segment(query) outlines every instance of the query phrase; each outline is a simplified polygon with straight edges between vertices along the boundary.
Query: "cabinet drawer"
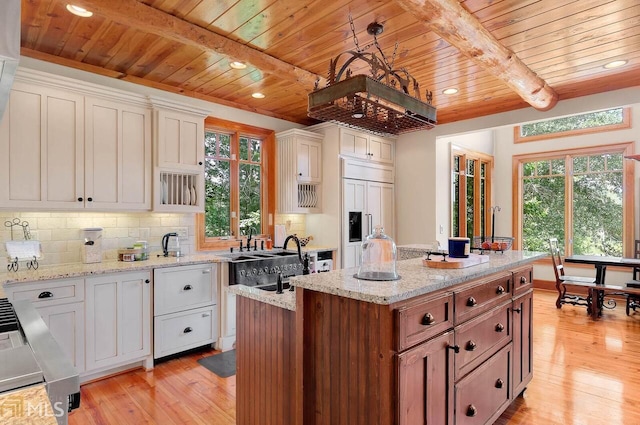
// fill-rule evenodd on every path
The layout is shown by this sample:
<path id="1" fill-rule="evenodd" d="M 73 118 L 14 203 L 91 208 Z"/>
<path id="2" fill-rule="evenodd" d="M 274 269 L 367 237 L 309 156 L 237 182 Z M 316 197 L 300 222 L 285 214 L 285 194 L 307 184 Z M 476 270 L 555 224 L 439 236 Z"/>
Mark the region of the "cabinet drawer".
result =
<path id="1" fill-rule="evenodd" d="M 444 294 L 442 295 L 425 301 L 421 303 L 400 308 L 396 312 L 397 318 L 396 322 L 397 326 L 398 343 L 398 351 L 402 351 L 447 330 L 453 326 L 453 294 Z"/>
<path id="2" fill-rule="evenodd" d="M 192 308 L 202 307 L 216 303 L 216 292 L 213 264 L 205 264 L 207 265 L 185 266 L 154 270 L 154 315 L 156 316 Z"/>
<path id="3" fill-rule="evenodd" d="M 503 272 L 487 280 L 481 280 L 477 281 L 472 284 L 454 292 L 455 312 L 455 325 L 459 324 L 476 316 L 502 303 L 511 298 L 511 284 L 512 276 L 511 272 Z"/>
<path id="4" fill-rule="evenodd" d="M 514 270 L 513 271 L 513 287 L 514 297 L 524 293 L 533 287 L 533 269 L 531 266 L 527 266 Z"/>
<path id="5" fill-rule="evenodd" d="M 207 307 L 159 316 L 154 318 L 154 358 L 158 358 L 183 351 L 200 346 L 213 343 L 217 337 L 216 322 L 217 306 L 209 306 Z"/>
<path id="6" fill-rule="evenodd" d="M 28 283 L 19 283 L 6 285 L 4 289 L 10 301 L 19 300 L 28 300 L 32 302 L 36 308 L 47 305 L 55 305 L 81 301 L 84 301 L 84 278 L 73 279 L 51 280 Z"/>
<path id="7" fill-rule="evenodd" d="M 462 380 L 455 387 L 455 425 L 479 425 L 494 422 L 510 403 L 509 390 L 511 383 L 509 377 L 509 366 L 511 362 L 511 345 L 508 345 Z"/>
<path id="8" fill-rule="evenodd" d="M 510 309 L 511 303 L 507 303 L 455 328 L 455 343 L 459 348 L 459 352 L 455 356 L 455 379 L 458 380 L 472 370 L 506 344 L 511 341 L 511 332 Z"/>

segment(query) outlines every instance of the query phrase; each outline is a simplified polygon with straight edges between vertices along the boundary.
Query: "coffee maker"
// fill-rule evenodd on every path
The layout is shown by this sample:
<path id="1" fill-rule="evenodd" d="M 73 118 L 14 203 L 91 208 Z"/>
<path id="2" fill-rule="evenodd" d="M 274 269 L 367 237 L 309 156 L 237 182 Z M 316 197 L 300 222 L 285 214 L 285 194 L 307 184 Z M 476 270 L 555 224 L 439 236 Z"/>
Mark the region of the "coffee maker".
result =
<path id="1" fill-rule="evenodd" d="M 177 257 L 181 256 L 178 233 L 173 232 L 165 234 L 162 238 L 162 246 L 163 254 L 166 258 L 168 256 Z"/>

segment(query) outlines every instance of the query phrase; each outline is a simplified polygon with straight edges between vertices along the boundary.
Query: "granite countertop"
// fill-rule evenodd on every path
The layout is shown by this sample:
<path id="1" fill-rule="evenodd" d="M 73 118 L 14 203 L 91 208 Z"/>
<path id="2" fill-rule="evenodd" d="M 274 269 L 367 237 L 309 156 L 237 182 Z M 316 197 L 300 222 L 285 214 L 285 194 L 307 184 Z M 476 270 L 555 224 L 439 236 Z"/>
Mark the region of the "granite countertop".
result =
<path id="1" fill-rule="evenodd" d="M 4 425 L 57 425 L 57 421 L 55 416 L 55 412 L 48 397 L 44 384 L 29 387 L 5 393 L 0 396 L 0 422 Z"/>
<path id="2" fill-rule="evenodd" d="M 249 298 L 289 310 L 296 311 L 295 291 L 284 290 L 282 294 L 276 294 L 275 291 L 267 291 L 243 285 L 233 285 L 228 287 L 227 286 L 227 291 L 231 293 Z"/>
<path id="3" fill-rule="evenodd" d="M 330 272 L 291 277 L 290 283 L 297 287 L 385 305 L 408 299 L 501 271 L 509 270 L 545 257 L 548 253 L 520 251 L 507 251 L 503 253 L 489 253 L 490 261 L 482 264 L 460 269 L 447 269 L 429 268 L 423 265 L 421 257 L 397 262 L 397 271 L 401 278 L 395 281 L 371 281 L 354 278 L 358 268 L 335 270 Z"/>
<path id="4" fill-rule="evenodd" d="M 188 255 L 180 257 L 159 257 L 155 254 L 151 256 L 148 260 L 131 262 L 113 261 L 107 261 L 99 263 L 85 264 L 66 264 L 51 266 L 42 266 L 35 270 L 21 269 L 16 272 L 4 272 L 0 273 L 0 286 L 15 283 L 63 278 L 82 277 L 92 275 L 106 274 L 115 272 L 138 271 L 182 265 L 209 263 L 229 262 L 229 259 L 221 256 L 210 253 L 202 253 L 200 254 Z"/>

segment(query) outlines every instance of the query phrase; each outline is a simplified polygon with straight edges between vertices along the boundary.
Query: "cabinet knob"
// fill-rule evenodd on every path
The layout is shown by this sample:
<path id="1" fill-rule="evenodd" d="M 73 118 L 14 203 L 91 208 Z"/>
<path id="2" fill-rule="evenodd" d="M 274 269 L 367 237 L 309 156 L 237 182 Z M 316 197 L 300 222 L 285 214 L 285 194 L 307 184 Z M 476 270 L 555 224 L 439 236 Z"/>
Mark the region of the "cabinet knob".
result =
<path id="1" fill-rule="evenodd" d="M 38 297 L 40 299 L 50 298 L 54 296 L 52 292 L 48 291 L 44 291 L 39 294 Z"/>
<path id="2" fill-rule="evenodd" d="M 504 330 L 504 325 L 500 323 L 498 323 L 495 328 L 496 332 L 503 332 Z"/>
<path id="3" fill-rule="evenodd" d="M 78 202 L 82 202 L 83 200 L 83 198 L 81 197 L 79 197 L 77 198 Z"/>
<path id="4" fill-rule="evenodd" d="M 499 378 L 499 379 L 496 380 L 495 387 L 496 388 L 500 389 L 503 388 L 504 382 L 503 380 Z"/>
<path id="5" fill-rule="evenodd" d="M 501 285 L 499 285 L 496 290 L 496 293 L 500 295 L 504 293 L 505 292 L 505 288 Z"/>
<path id="6" fill-rule="evenodd" d="M 88 197 L 87 200 L 88 202 L 92 202 L 93 201 L 92 197 Z"/>
<path id="7" fill-rule="evenodd" d="M 476 416 L 477 412 L 477 409 L 473 404 L 469 405 L 466 412 L 466 416 L 471 417 L 472 417 Z"/>
<path id="8" fill-rule="evenodd" d="M 430 313 L 426 313 L 423 317 L 421 323 L 421 324 L 426 326 L 435 323 L 435 319 L 433 315 Z"/>
<path id="9" fill-rule="evenodd" d="M 466 304 L 468 307 L 472 307 L 477 305 L 477 302 L 474 297 L 469 297 Z"/>
<path id="10" fill-rule="evenodd" d="M 302 173 L 298 173 L 298 176 L 302 176 Z"/>
<path id="11" fill-rule="evenodd" d="M 201 161 L 197 163 L 200 165 L 203 165 L 203 162 Z"/>
<path id="12" fill-rule="evenodd" d="M 526 277 L 522 276 L 521 275 L 520 282 L 522 284 L 526 284 L 527 282 L 527 281 Z"/>
<path id="13" fill-rule="evenodd" d="M 514 307 L 513 312 L 518 313 L 522 312 L 521 311 L 521 309 L 519 308 L 515 308 Z"/>
<path id="14" fill-rule="evenodd" d="M 183 333 L 187 334 L 185 333 L 189 333 L 193 331 L 194 330 L 190 327 L 188 327 L 184 329 L 183 332 Z"/>
<path id="15" fill-rule="evenodd" d="M 145 283 L 148 284 L 150 283 L 150 279 L 145 279 Z"/>
<path id="16" fill-rule="evenodd" d="M 193 289 L 192 285 L 188 284 L 184 286 L 183 289 L 184 291 L 188 291 Z"/>
<path id="17" fill-rule="evenodd" d="M 449 345 L 447 348 L 455 352 L 453 353 L 457 353 L 456 354 L 460 352 L 460 347 L 457 345 L 452 345 L 454 346 Z"/>
<path id="18" fill-rule="evenodd" d="M 476 349 L 477 345 L 475 342 L 470 340 L 466 345 L 465 350 L 468 351 L 473 351 Z"/>

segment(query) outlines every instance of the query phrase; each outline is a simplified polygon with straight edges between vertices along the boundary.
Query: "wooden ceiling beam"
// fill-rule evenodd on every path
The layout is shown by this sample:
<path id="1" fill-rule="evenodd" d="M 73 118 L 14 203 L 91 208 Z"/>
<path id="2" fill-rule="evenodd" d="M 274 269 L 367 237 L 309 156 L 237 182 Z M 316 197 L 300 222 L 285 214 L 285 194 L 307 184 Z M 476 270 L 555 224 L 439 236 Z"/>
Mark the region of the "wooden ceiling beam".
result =
<path id="1" fill-rule="evenodd" d="M 238 60 L 246 63 L 267 74 L 275 75 L 303 85 L 311 92 L 317 79 L 322 83 L 326 80 L 322 77 L 303 69 L 280 60 L 262 52 L 154 8 L 136 0 L 74 0 L 73 4 L 91 11 L 96 14 L 115 22 L 183 44 L 197 47 L 217 53 L 227 57 L 231 60 Z"/>
<path id="2" fill-rule="evenodd" d="M 396 0 L 402 7 L 422 22 L 430 29 L 459 50 L 465 55 L 478 63 L 489 73 L 503 81 L 524 100 L 536 109 L 543 111 L 553 108 L 558 100 L 558 95 L 548 84 L 518 58 L 515 53 L 504 46 L 468 12 L 460 5 L 459 0 Z"/>

